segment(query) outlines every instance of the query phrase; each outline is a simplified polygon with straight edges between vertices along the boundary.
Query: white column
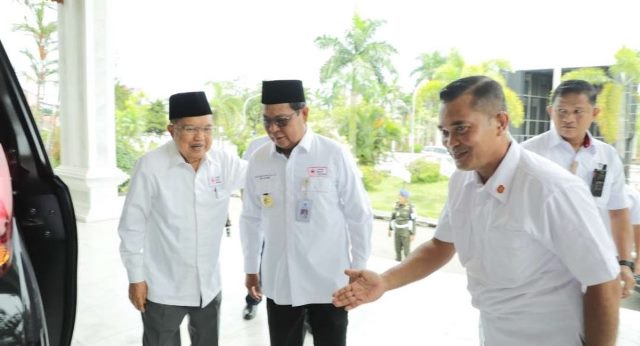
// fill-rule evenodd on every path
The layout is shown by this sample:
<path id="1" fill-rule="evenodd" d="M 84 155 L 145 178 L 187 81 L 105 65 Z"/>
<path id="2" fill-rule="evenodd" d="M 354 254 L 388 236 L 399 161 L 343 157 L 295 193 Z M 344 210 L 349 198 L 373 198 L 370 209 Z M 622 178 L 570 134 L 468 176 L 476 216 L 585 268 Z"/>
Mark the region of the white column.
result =
<path id="1" fill-rule="evenodd" d="M 126 175 L 116 167 L 115 142 L 114 66 L 113 51 L 109 35 L 109 0 L 72 0 L 59 5 L 59 40 L 60 44 L 59 59 L 60 85 L 61 157 L 61 164 L 55 171 L 70 188 L 77 218 L 81 221 L 94 221 L 118 218 L 121 207 L 121 200 L 118 196 L 117 187 L 126 179 Z"/>
<path id="2" fill-rule="evenodd" d="M 561 81 L 562 75 L 562 68 L 560 67 L 554 67 L 553 69 L 552 86 L 552 90 L 553 90 L 561 84 L 562 80 Z"/>

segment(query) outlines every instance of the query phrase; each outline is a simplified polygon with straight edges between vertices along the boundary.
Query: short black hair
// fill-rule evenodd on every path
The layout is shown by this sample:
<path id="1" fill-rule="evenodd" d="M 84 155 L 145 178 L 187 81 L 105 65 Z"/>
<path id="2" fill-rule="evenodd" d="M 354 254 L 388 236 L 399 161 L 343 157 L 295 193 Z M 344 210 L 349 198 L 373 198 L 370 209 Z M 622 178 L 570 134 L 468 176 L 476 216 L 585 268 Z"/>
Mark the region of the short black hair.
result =
<path id="1" fill-rule="evenodd" d="M 302 109 L 306 106 L 306 103 L 304 102 L 293 102 L 289 104 L 292 110 L 297 111 L 301 110 Z"/>
<path id="2" fill-rule="evenodd" d="M 559 97 L 563 97 L 568 94 L 583 94 L 587 96 L 589 101 L 591 105 L 595 105 L 598 92 L 596 88 L 590 83 L 584 80 L 567 80 L 562 82 L 553 92 L 551 96 L 551 104 Z"/>
<path id="3" fill-rule="evenodd" d="M 301 110 L 306 107 L 306 102 L 291 102 L 289 103 L 288 103 L 291 109 L 295 111 L 298 114 L 300 110 Z M 264 110 L 264 107 L 269 106 L 266 104 L 262 104 Z"/>
<path id="4" fill-rule="evenodd" d="M 440 99 L 444 104 L 452 102 L 464 94 L 469 94 L 473 96 L 472 107 L 484 106 L 483 107 L 489 106 L 499 112 L 506 111 L 506 105 L 504 93 L 500 84 L 494 80 L 486 76 L 470 76 L 453 81 L 440 91 Z"/>

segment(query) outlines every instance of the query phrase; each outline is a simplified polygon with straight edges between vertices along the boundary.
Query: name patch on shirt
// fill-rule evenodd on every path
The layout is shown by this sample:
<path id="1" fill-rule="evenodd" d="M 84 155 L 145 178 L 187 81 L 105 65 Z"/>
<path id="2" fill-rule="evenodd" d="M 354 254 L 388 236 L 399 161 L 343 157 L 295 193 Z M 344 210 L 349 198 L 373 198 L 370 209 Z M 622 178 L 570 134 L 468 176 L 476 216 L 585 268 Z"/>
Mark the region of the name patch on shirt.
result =
<path id="1" fill-rule="evenodd" d="M 328 168 L 326 167 L 308 167 L 308 176 L 311 177 L 326 177 L 328 173 Z"/>
<path id="2" fill-rule="evenodd" d="M 215 177 L 210 177 L 209 181 L 209 185 L 211 186 L 215 186 L 223 184 L 223 180 L 222 180 L 221 176 L 213 176 Z"/>
<path id="3" fill-rule="evenodd" d="M 260 174 L 262 175 L 258 175 L 254 176 L 255 180 L 261 181 L 270 180 L 276 176 L 276 174 Z"/>

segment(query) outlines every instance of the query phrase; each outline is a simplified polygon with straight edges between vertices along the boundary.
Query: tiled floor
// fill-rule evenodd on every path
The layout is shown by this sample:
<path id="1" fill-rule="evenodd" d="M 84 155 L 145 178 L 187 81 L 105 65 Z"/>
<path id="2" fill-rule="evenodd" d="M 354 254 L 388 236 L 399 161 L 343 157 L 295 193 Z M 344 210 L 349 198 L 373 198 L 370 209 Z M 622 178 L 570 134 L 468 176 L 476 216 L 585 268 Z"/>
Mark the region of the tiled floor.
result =
<path id="1" fill-rule="evenodd" d="M 477 311 L 470 306 L 470 298 L 466 288 L 466 280 L 455 259 L 446 270 L 435 274 L 425 280 L 388 293 L 378 302 L 360 307 L 350 313 L 348 344 L 353 346 L 368 345 L 477 345 Z M 127 298 L 127 278 L 118 254 L 117 220 L 92 223 L 79 223 L 79 250 L 78 307 L 73 346 L 125 346 L 141 344 L 141 323 L 139 315 L 130 304 Z M 236 346 L 263 346 L 269 345 L 265 306 L 261 304 L 256 319 L 249 321 L 243 320 L 241 316 L 245 293 L 241 251 L 237 229 L 233 229 L 231 238 L 223 237 L 221 259 L 223 282 L 223 294 L 220 344 Z M 621 325 L 618 346 L 640 345 L 640 294 L 636 295 L 624 305 L 635 309 L 621 308 Z M 375 270 L 383 270 L 393 265 L 394 261 L 386 258 L 391 252 L 391 240 L 386 237 L 386 223 L 377 222 L 374 232 L 374 256 L 370 261 L 370 267 Z M 237 219 L 239 204 L 238 199 L 232 199 L 232 220 Z M 431 237 L 428 229 L 421 229 L 418 235 L 418 241 Z M 183 329 L 183 345 L 189 345 L 188 337 Z M 313 345 L 308 337 L 305 345 Z"/>

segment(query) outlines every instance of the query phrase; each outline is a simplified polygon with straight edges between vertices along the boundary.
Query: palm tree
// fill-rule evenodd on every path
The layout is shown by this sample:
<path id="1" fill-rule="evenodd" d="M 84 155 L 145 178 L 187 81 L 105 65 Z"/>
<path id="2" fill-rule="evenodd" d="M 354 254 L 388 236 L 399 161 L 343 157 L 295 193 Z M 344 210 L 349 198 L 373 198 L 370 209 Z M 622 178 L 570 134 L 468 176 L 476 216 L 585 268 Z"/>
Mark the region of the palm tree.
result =
<path id="1" fill-rule="evenodd" d="M 423 53 L 419 55 L 418 59 L 421 63 L 420 66 L 413 70 L 410 75 L 412 76 L 417 75 L 415 86 L 417 86 L 423 81 L 427 81 L 433 79 L 434 74 L 436 70 L 447 62 L 447 56 L 440 53 L 441 52 L 436 51 L 431 53 Z"/>
<path id="2" fill-rule="evenodd" d="M 27 7 L 31 18 L 24 17 L 24 23 L 15 24 L 12 30 L 25 33 L 32 38 L 36 46 L 36 50 L 35 55 L 32 51 L 26 50 L 20 51 L 28 58 L 32 70 L 32 74 L 25 74 L 28 79 L 36 83 L 37 87 L 36 112 L 40 116 L 41 107 L 41 103 L 44 96 L 45 86 L 50 80 L 51 76 L 57 73 L 57 60 L 51 58 L 50 54 L 57 50 L 55 35 L 57 28 L 57 21 L 47 21 L 45 17 L 48 11 L 54 8 L 44 0 L 36 3 L 27 1 L 24 3 Z"/>
<path id="3" fill-rule="evenodd" d="M 35 44 L 35 50 L 22 50 L 21 53 L 28 58 L 31 69 L 30 73 L 24 73 L 25 77 L 36 84 L 36 103 L 33 108 L 33 112 L 40 128 L 47 131 L 42 133 L 46 143 L 46 148 L 55 163 L 58 159 L 56 155 L 52 155 L 54 144 L 56 139 L 55 132 L 57 111 L 54 109 L 51 113 L 52 117 L 49 122 L 49 126 L 46 128 L 42 122 L 43 108 L 46 90 L 45 89 L 46 85 L 54 82 L 53 78 L 57 73 L 57 59 L 52 57 L 57 48 L 56 34 L 57 30 L 57 20 L 48 21 L 51 12 L 55 9 L 51 4 L 44 0 L 34 2 L 32 1 L 24 0 L 20 2 L 27 8 L 29 16 L 24 16 L 24 22 L 13 25 L 13 30 L 19 32 L 23 32 L 31 38 Z"/>
<path id="4" fill-rule="evenodd" d="M 241 152 L 243 152 L 250 139 L 264 132 L 260 111 L 261 107 L 259 95 L 259 92 L 255 90 L 249 90 L 239 87 L 235 81 L 214 81 L 208 83 L 212 91 L 211 106 L 214 118 L 214 122 L 218 128 L 221 128 L 223 132 L 216 135 L 223 136 L 236 145 Z"/>
<path id="5" fill-rule="evenodd" d="M 374 36 L 384 21 L 364 19 L 355 13 L 352 20 L 353 26 L 342 40 L 336 37 L 324 35 L 316 38 L 315 43 L 322 50 L 328 49 L 333 51 L 333 55 L 325 62 L 320 71 L 320 83 L 332 85 L 332 89 L 338 88 L 349 92 L 349 103 L 352 108 L 356 106 L 359 98 L 364 97 L 371 88 L 382 89 L 386 84 L 386 78 L 395 74 L 396 72 L 390 61 L 390 56 L 397 52 L 395 48 L 385 42 L 374 41 Z M 348 139 L 353 151 L 355 149 L 357 133 L 357 117 L 348 117 Z"/>
<path id="6" fill-rule="evenodd" d="M 445 62 L 434 68 L 435 64 L 427 66 L 422 65 L 413 71 L 425 75 L 430 75 L 432 79 L 426 79 L 419 83 L 414 92 L 415 96 L 415 119 L 424 129 L 434 129 L 437 121 L 439 105 L 439 93 L 446 85 L 455 80 L 463 77 L 475 75 L 485 75 L 497 81 L 503 88 L 505 94 L 507 109 L 513 126 L 517 127 L 521 125 L 524 120 L 524 107 L 516 92 L 508 87 L 503 73 L 511 70 L 509 63 L 503 60 L 489 60 L 476 65 L 467 65 L 459 52 L 454 49 L 445 57 Z M 418 138 L 417 142 L 435 141 L 435 138 Z M 435 137 L 435 132 L 423 131 L 432 137 Z M 420 55 L 423 56 L 435 56 L 435 53 Z"/>

